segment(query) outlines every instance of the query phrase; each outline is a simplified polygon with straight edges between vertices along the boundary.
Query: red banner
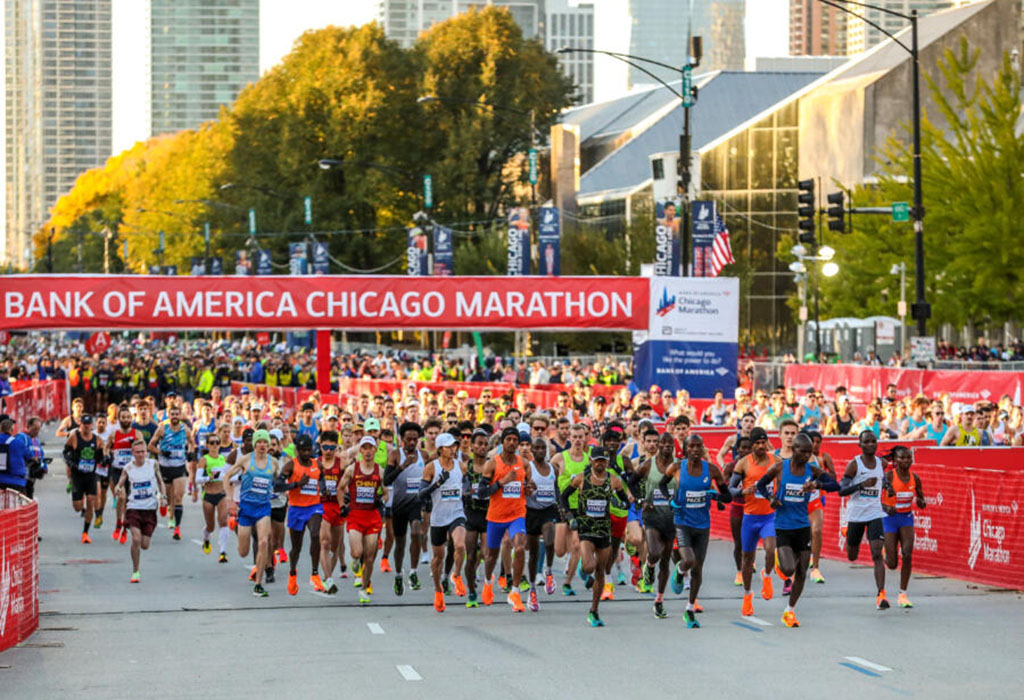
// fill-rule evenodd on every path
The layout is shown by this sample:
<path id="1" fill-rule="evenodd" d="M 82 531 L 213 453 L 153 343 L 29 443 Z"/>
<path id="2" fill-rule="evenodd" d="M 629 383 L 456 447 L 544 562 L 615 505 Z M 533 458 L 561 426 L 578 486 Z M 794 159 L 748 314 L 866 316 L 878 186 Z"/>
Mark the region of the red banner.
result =
<path id="1" fill-rule="evenodd" d="M 25 420 L 33 415 L 38 416 L 45 422 L 60 420 L 68 413 L 68 405 L 67 384 L 66 380 L 47 380 L 13 393 L 2 400 L 4 412 L 12 417 L 19 429 L 23 429 Z"/>
<path id="2" fill-rule="evenodd" d="M 38 627 L 39 612 L 38 605 L 38 546 L 37 542 L 38 504 L 20 496 L 14 492 L 0 489 L 0 653 L 30 637 Z"/>
<path id="3" fill-rule="evenodd" d="M 646 330 L 648 323 L 649 279 L 636 277 L 499 277 L 313 276 L 201 277 L 20 275 L 5 277 L 0 318 L 0 327 L 14 329 L 103 328 L 139 328 L 238 329 L 261 328 L 301 329 L 336 327 L 385 330 L 399 328 L 427 329 Z"/>

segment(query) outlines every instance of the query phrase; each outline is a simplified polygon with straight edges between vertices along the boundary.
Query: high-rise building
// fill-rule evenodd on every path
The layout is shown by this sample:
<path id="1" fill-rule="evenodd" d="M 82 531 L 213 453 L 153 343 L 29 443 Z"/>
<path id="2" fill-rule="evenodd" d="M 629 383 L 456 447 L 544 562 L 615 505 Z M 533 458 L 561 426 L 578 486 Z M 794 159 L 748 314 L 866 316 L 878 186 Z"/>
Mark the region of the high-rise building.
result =
<path id="1" fill-rule="evenodd" d="M 151 135 L 194 128 L 217 116 L 221 106 L 231 104 L 243 87 L 259 78 L 259 0 L 150 0 L 150 27 Z"/>
<path id="2" fill-rule="evenodd" d="M 5 107 L 6 154 L 5 229 L 0 255 L 5 263 L 24 265 L 29 252 L 32 233 L 44 223 L 58 197 L 70 188 L 81 173 L 102 164 L 111 153 L 112 122 L 111 47 L 111 0 L 5 0 Z"/>
<path id="3" fill-rule="evenodd" d="M 836 7 L 822 4 L 819 0 L 790 0 L 789 54 L 793 56 L 841 56 L 847 53 L 846 39 L 847 23 L 847 13 Z"/>
<path id="4" fill-rule="evenodd" d="M 905 19 L 870 8 L 860 7 L 850 7 L 857 13 L 848 17 L 846 38 L 847 44 L 847 54 L 852 55 L 861 53 L 875 46 L 888 37 L 877 28 L 870 25 L 868 21 L 880 26 L 888 32 L 894 34 L 909 26 L 909 22 Z M 916 10 L 921 17 L 939 10 L 969 5 L 978 0 L 874 0 L 872 4 L 909 16 L 912 10 Z"/>
<path id="5" fill-rule="evenodd" d="M 550 51 L 556 51 L 561 47 L 594 49 L 594 4 L 577 0 L 547 0 L 545 4 L 545 46 Z M 577 95 L 581 103 L 591 103 L 594 99 L 594 53 L 565 53 L 559 55 L 559 61 L 564 73 L 572 79 L 577 88 Z"/>

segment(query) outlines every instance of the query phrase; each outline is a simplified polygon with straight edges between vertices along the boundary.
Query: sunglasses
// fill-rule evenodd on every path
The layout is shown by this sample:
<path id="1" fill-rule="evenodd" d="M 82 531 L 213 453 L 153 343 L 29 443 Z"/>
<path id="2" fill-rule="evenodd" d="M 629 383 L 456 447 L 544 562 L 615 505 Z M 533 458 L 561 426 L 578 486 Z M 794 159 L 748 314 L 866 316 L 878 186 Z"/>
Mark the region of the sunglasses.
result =
<path id="1" fill-rule="evenodd" d="M 461 439 L 469 439 L 472 437 L 472 433 L 463 433 L 459 435 Z"/>
<path id="2" fill-rule="evenodd" d="M 321 446 L 321 450 L 324 451 L 334 451 L 337 449 L 337 445 L 324 444 L 322 445 Z"/>
<path id="3" fill-rule="evenodd" d="M 219 445 L 220 443 L 219 439 L 215 440 L 207 439 L 206 444 L 209 445 Z"/>

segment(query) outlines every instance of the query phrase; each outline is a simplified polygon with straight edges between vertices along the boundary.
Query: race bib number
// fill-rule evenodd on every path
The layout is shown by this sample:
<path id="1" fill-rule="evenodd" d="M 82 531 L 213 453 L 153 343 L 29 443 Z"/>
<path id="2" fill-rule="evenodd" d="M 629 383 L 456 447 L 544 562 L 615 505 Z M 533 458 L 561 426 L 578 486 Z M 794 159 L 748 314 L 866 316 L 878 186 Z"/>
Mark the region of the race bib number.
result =
<path id="1" fill-rule="evenodd" d="M 264 495 L 268 493 L 270 488 L 270 480 L 264 477 L 253 477 L 250 487 L 251 492 Z"/>
<path id="2" fill-rule="evenodd" d="M 411 469 L 407 469 L 406 474 L 406 488 L 417 492 L 422 477 L 422 473 L 416 473 Z"/>
<path id="3" fill-rule="evenodd" d="M 441 501 L 457 501 L 461 499 L 462 492 L 460 486 L 441 488 Z"/>
<path id="4" fill-rule="evenodd" d="M 553 504 L 555 501 L 555 489 L 551 486 L 538 486 L 535 496 L 538 503 Z"/>
<path id="5" fill-rule="evenodd" d="M 318 482 L 311 478 L 307 483 L 300 488 L 300 494 L 313 496 L 318 495 Z"/>
<path id="6" fill-rule="evenodd" d="M 139 482 L 133 482 L 132 485 L 131 496 L 133 501 L 140 501 L 147 500 L 153 497 L 152 481 L 141 481 Z"/>
<path id="7" fill-rule="evenodd" d="M 130 449 L 119 449 L 114 451 L 114 462 L 116 467 L 123 469 L 132 461 L 132 453 Z"/>
<path id="8" fill-rule="evenodd" d="M 880 491 L 876 485 L 872 487 L 867 487 L 862 489 L 858 492 L 858 496 L 863 499 L 878 499 Z"/>
<path id="9" fill-rule="evenodd" d="M 656 488 L 652 495 L 652 502 L 654 506 L 669 506 L 669 500 L 663 493 L 660 488 Z"/>
<path id="10" fill-rule="evenodd" d="M 522 495 L 522 482 L 518 481 L 513 481 L 504 485 L 502 489 L 502 497 L 508 499 L 519 499 Z"/>
<path id="11" fill-rule="evenodd" d="M 356 503 L 366 504 L 370 504 L 374 503 L 375 489 L 373 486 L 356 486 Z"/>
<path id="12" fill-rule="evenodd" d="M 170 455 L 170 459 L 176 461 L 184 461 L 186 456 L 184 448 L 173 448 L 169 450 Z"/>
<path id="13" fill-rule="evenodd" d="M 604 499 L 587 499 L 585 506 L 585 512 L 588 517 L 595 518 L 602 518 L 606 516 L 608 505 L 608 501 Z"/>
<path id="14" fill-rule="evenodd" d="M 795 483 L 786 483 L 784 497 L 784 501 L 793 503 L 800 502 L 804 500 L 803 484 Z"/>
<path id="15" fill-rule="evenodd" d="M 695 491 L 687 490 L 685 495 L 686 503 L 686 508 L 702 508 L 706 506 L 707 502 L 707 494 L 706 490 Z"/>
<path id="16" fill-rule="evenodd" d="M 913 491 L 901 491 L 896 493 L 896 503 L 897 507 L 905 508 L 909 508 L 913 502 L 915 494 Z"/>
<path id="17" fill-rule="evenodd" d="M 328 479 L 324 482 L 325 484 L 326 494 L 330 496 L 336 496 L 337 492 L 337 481 L 333 479 Z"/>
<path id="18" fill-rule="evenodd" d="M 107 477 L 109 474 L 109 469 L 107 465 L 103 463 L 97 465 L 95 470 L 97 475 L 101 477 Z"/>
<path id="19" fill-rule="evenodd" d="M 78 471 L 85 473 L 90 473 L 94 472 L 95 468 L 95 461 L 93 460 L 80 459 L 77 467 Z"/>
<path id="20" fill-rule="evenodd" d="M 770 495 L 774 494 L 775 486 L 774 482 L 772 482 L 767 485 L 767 490 Z M 758 499 L 769 500 L 764 496 L 755 488 L 754 496 Z"/>

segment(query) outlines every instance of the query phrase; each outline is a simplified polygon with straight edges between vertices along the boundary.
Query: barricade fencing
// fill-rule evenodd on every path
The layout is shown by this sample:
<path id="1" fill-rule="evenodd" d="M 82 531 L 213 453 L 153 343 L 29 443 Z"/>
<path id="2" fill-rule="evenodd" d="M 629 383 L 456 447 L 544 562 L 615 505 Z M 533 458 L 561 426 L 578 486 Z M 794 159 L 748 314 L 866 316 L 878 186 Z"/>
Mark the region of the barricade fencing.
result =
<path id="1" fill-rule="evenodd" d="M 25 420 L 34 415 L 38 416 L 45 422 L 60 420 L 70 413 L 68 385 L 66 380 L 48 380 L 34 383 L 26 388 L 18 390 L 0 400 L 4 412 L 11 416 L 19 427 L 23 429 Z"/>
<path id="2" fill-rule="evenodd" d="M 0 653 L 32 636 L 38 626 L 39 615 L 38 598 L 38 503 L 12 491 L 0 488 Z"/>

